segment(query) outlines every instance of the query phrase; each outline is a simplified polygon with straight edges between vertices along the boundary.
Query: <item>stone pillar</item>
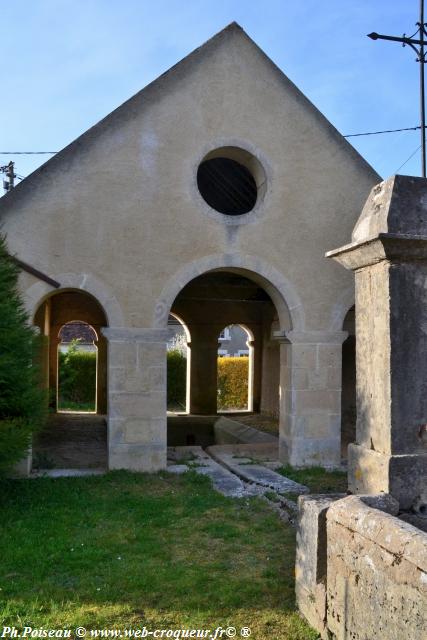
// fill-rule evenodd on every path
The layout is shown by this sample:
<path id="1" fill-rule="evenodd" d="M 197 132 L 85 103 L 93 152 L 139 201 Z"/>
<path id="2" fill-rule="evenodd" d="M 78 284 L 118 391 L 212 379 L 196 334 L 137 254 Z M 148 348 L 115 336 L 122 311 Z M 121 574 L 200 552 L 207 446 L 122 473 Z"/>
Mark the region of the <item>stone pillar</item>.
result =
<path id="1" fill-rule="evenodd" d="M 357 410 L 356 444 L 349 445 L 349 489 L 354 493 L 376 494 L 381 492 L 390 493 L 398 500 L 402 509 L 408 509 L 426 492 L 427 478 L 427 179 L 395 176 L 373 188 L 353 233 L 352 243 L 327 254 L 346 267 L 355 271 L 356 289 Z"/>
<path id="2" fill-rule="evenodd" d="M 217 374 L 218 340 L 219 331 L 216 326 L 202 325 L 193 325 L 189 324 L 188 326 L 191 336 L 191 361 L 190 384 L 190 402 L 189 411 L 192 414 L 205 415 L 215 415 L 217 411 Z"/>
<path id="3" fill-rule="evenodd" d="M 104 328 L 102 332 L 108 341 L 108 375 L 109 383 L 108 406 L 108 444 L 110 469 L 126 469 L 135 471 L 152 472 L 166 467 L 166 438 L 167 434 L 166 413 L 166 352 L 167 330 L 153 329 Z"/>
<path id="4" fill-rule="evenodd" d="M 346 332 L 327 333 L 290 331 L 281 345 L 281 381 L 280 386 L 281 406 L 279 454 L 280 460 L 297 467 L 315 466 L 336 467 L 340 465 L 341 457 L 341 380 L 342 342 L 347 336 Z"/>

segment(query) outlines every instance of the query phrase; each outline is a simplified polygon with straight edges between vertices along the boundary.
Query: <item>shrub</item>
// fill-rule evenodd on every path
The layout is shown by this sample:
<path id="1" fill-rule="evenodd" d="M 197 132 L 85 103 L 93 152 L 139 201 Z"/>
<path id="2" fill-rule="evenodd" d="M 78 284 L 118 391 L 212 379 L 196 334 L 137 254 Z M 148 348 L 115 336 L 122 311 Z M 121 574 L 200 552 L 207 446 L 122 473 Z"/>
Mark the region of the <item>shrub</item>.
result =
<path id="1" fill-rule="evenodd" d="M 59 393 L 58 404 L 60 409 L 95 410 L 96 380 L 96 364 L 97 356 L 96 351 L 84 351 L 79 348 L 78 341 L 73 341 L 67 352 L 59 352 L 58 357 L 59 379 Z"/>
<path id="2" fill-rule="evenodd" d="M 42 379 L 40 363 L 42 340 L 31 327 L 18 291 L 18 281 L 19 269 L 7 252 L 5 237 L 0 235 L 0 474 L 6 473 L 23 457 L 31 443 L 32 434 L 44 425 L 47 409 L 47 398 L 42 386 Z"/>
<path id="3" fill-rule="evenodd" d="M 248 376 L 249 358 L 245 356 L 243 357 L 226 357 L 218 358 L 218 398 L 217 402 L 219 410 L 230 409 L 247 409 L 248 403 Z"/>
<path id="4" fill-rule="evenodd" d="M 185 355 L 180 350 L 172 349 L 167 352 L 167 405 L 171 408 L 180 408 L 185 409 L 186 405 L 186 378 L 187 360 Z"/>

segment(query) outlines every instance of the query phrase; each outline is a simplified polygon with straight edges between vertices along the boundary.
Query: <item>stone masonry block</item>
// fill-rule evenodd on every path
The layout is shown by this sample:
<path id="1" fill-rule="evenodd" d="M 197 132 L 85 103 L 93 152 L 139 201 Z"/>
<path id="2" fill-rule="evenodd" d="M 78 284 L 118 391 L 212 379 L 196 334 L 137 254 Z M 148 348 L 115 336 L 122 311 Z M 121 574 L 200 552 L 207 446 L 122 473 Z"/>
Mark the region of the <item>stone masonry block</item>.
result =
<path id="1" fill-rule="evenodd" d="M 341 390 L 342 380 L 342 367 L 328 367 L 327 372 L 327 387 L 330 389 L 337 389 Z"/>
<path id="2" fill-rule="evenodd" d="M 166 357 L 166 347 L 165 343 L 149 343 L 139 342 L 137 346 L 138 348 L 138 366 L 141 371 L 150 367 L 162 367 L 165 365 Z"/>
<path id="3" fill-rule="evenodd" d="M 125 421 L 124 428 L 124 441 L 129 444 L 140 444 L 155 445 L 162 444 L 166 447 L 166 433 L 167 429 L 166 424 L 166 418 L 130 418 Z"/>
<path id="4" fill-rule="evenodd" d="M 125 444 L 123 445 L 116 445 L 109 448 L 109 469 L 125 469 L 138 472 L 144 472 L 153 473 L 166 468 L 166 445 L 131 445 Z"/>
<path id="5" fill-rule="evenodd" d="M 309 438 L 320 438 L 327 437 L 330 435 L 332 435 L 330 429 L 330 416 L 323 414 L 315 414 L 313 415 L 305 416 L 306 420 L 304 431 L 304 435 Z"/>
<path id="6" fill-rule="evenodd" d="M 126 417 L 137 417 L 142 418 L 163 417 L 166 413 L 166 398 L 164 392 L 152 392 L 147 394 L 127 393 L 111 393 L 110 396 L 109 408 L 111 417 L 115 418 Z"/>
<path id="7" fill-rule="evenodd" d="M 354 640 L 377 637 L 387 640 L 417 640 L 425 635 L 426 626 L 427 586 L 425 579 L 427 564 L 427 535 L 397 518 L 369 506 L 365 502 L 374 499 L 372 503 L 395 513 L 397 505 L 387 496 L 350 496 L 332 505 L 327 514 L 327 600 L 327 627 L 337 639 L 347 638 L 349 629 Z"/>
<path id="8" fill-rule="evenodd" d="M 300 414 L 315 412 L 340 413 L 341 395 L 340 391 L 333 389 L 313 390 L 295 390 L 295 411 Z"/>
<path id="9" fill-rule="evenodd" d="M 341 460 L 340 453 L 340 440 L 339 436 L 333 437 L 333 436 L 322 438 L 309 438 L 301 436 L 302 437 L 295 437 L 280 436 L 279 441 L 279 456 L 281 461 L 287 462 L 293 466 L 298 467 L 323 466 L 327 468 L 339 468 Z"/>
<path id="10" fill-rule="evenodd" d="M 292 380 L 292 389 L 309 389 L 309 369 L 303 368 L 297 368 L 292 371 L 290 382 Z"/>
<path id="11" fill-rule="evenodd" d="M 292 368 L 316 368 L 317 364 L 317 349 L 315 344 L 293 344 L 292 347 Z"/>
<path id="12" fill-rule="evenodd" d="M 342 344 L 335 345 L 318 345 L 318 368 L 331 367 L 340 367 L 342 355 Z"/>
<path id="13" fill-rule="evenodd" d="M 122 393 L 147 393 L 151 390 L 149 384 L 147 375 L 143 375 L 138 371 L 129 371 L 123 368 L 111 368 L 109 374 L 109 387 L 111 393 L 117 392 Z"/>
<path id="14" fill-rule="evenodd" d="M 328 381 L 328 368 L 324 367 L 313 369 L 308 371 L 308 377 L 309 383 L 307 388 L 313 390 L 324 390 L 329 388 Z"/>
<path id="15" fill-rule="evenodd" d="M 298 513 L 297 544 L 295 574 L 296 594 L 297 604 L 301 612 L 312 626 L 324 634 L 326 627 L 326 600 L 327 552 L 326 519 L 327 510 L 333 502 L 343 497 L 340 493 L 339 495 L 320 495 L 300 496 L 298 500 Z"/>
<path id="16" fill-rule="evenodd" d="M 136 369 L 137 363 L 137 351 L 136 344 L 133 343 L 109 341 L 108 351 L 109 367 L 111 368 L 116 367 L 125 368 L 127 371 Z"/>

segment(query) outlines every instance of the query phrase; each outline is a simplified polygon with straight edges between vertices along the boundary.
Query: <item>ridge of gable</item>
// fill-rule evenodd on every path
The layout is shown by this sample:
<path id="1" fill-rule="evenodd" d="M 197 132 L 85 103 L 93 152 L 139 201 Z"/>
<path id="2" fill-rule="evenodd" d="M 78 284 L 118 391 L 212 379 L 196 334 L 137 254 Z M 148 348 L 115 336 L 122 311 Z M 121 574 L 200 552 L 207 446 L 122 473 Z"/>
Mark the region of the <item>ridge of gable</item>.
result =
<path id="1" fill-rule="evenodd" d="M 0 214 L 5 211 L 23 196 L 30 191 L 35 184 L 35 180 L 43 177 L 65 159 L 81 149 L 87 143 L 91 142 L 109 126 L 126 113 L 131 113 L 137 108 L 143 106 L 140 102 L 151 100 L 169 84 L 191 70 L 193 65 L 197 64 L 219 47 L 230 37 L 237 34 L 246 39 L 284 86 L 289 91 L 317 118 L 319 125 L 327 129 L 336 142 L 344 146 L 347 153 L 360 163 L 380 181 L 381 177 L 365 159 L 342 135 L 326 117 L 285 74 L 243 29 L 237 22 L 234 21 L 191 52 L 100 120 L 85 131 L 39 167 L 13 189 L 0 198 Z"/>

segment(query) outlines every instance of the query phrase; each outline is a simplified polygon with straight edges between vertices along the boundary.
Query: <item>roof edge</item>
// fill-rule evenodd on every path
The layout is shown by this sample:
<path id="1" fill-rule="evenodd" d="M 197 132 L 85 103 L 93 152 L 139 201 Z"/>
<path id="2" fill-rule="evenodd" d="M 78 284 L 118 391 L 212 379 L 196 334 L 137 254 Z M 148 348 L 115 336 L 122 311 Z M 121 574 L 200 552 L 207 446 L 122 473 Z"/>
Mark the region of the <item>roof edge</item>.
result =
<path id="1" fill-rule="evenodd" d="M 350 144 L 328 119 L 292 81 L 245 31 L 237 22 L 233 21 L 141 89 L 85 131 L 39 167 L 13 189 L 0 198 L 0 214 L 5 211 L 27 193 L 39 177 L 69 156 L 85 142 L 89 141 L 103 131 L 105 127 L 121 115 L 124 110 L 130 109 L 142 98 L 147 99 L 155 92 L 163 88 L 164 83 L 169 81 L 180 73 L 184 73 L 190 65 L 200 57 L 202 53 L 209 53 L 222 42 L 224 38 L 233 33 L 239 33 L 254 47 L 275 74 L 279 74 L 280 81 L 291 88 L 301 102 L 316 115 L 321 125 L 327 129 L 337 142 L 341 144 L 351 156 L 372 173 L 379 183 L 383 179 L 360 153 Z"/>

